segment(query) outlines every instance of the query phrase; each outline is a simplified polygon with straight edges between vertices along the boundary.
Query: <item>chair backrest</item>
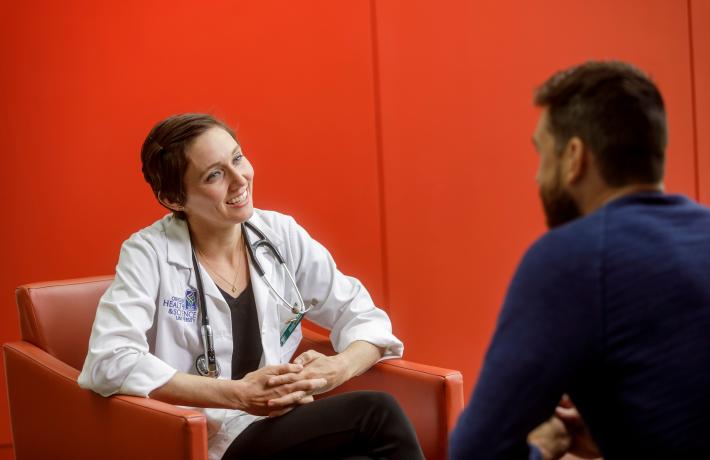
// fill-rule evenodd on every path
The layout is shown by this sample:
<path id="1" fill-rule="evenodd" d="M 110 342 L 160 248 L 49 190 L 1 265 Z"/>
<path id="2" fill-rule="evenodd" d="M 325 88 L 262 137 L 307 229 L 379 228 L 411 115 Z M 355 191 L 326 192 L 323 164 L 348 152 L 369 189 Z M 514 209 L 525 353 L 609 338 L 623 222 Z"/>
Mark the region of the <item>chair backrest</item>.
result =
<path id="1" fill-rule="evenodd" d="M 19 313 L 22 339 L 35 345 L 60 360 L 79 370 L 82 368 L 86 355 L 91 330 L 99 300 L 112 281 L 114 276 L 104 276 L 60 281 L 56 281 L 23 285 L 16 289 L 16 296 Z"/>

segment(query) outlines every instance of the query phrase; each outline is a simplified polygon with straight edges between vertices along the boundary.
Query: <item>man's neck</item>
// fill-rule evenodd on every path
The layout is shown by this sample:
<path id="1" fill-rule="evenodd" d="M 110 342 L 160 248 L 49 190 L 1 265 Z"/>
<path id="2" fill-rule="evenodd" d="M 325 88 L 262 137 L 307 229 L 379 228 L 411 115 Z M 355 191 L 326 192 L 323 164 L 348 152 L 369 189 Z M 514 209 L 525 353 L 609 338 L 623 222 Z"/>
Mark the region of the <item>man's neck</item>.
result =
<path id="1" fill-rule="evenodd" d="M 625 186 L 612 188 L 606 188 L 600 193 L 595 194 L 588 202 L 580 207 L 584 215 L 589 214 L 604 206 L 610 202 L 624 196 L 644 192 L 663 192 L 664 188 L 662 183 L 639 183 L 637 184 L 630 184 Z"/>

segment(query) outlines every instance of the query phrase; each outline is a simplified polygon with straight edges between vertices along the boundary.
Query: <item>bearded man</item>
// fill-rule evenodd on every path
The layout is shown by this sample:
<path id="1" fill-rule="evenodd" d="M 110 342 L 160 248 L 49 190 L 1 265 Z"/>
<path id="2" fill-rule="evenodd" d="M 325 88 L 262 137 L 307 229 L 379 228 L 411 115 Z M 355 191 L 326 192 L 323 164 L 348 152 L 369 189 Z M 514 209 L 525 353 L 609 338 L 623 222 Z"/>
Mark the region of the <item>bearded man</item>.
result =
<path id="1" fill-rule="evenodd" d="M 535 102 L 542 112 L 532 140 L 540 156 L 537 181 L 550 230 L 528 249 L 510 285 L 476 388 L 451 438 L 450 459 L 557 459 L 569 451 L 588 458 L 603 455 L 606 460 L 638 458 L 652 459 L 710 458 L 710 210 L 683 196 L 664 193 L 662 184 L 667 136 L 665 110 L 661 94 L 651 80 L 637 68 L 621 62 L 591 62 L 555 74 L 536 91 Z"/>

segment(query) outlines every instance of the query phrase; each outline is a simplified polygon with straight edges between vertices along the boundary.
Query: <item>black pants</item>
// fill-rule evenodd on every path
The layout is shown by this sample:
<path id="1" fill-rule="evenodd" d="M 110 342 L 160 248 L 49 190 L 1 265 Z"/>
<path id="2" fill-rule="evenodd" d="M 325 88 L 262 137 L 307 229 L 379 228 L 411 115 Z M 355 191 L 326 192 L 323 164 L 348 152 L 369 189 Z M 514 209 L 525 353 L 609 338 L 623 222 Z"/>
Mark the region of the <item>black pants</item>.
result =
<path id="1" fill-rule="evenodd" d="M 223 460 L 295 459 L 306 458 L 314 460 L 373 460 L 377 459 L 402 460 L 419 460 L 424 458 L 411 424 L 394 398 L 388 394 L 370 391 L 357 391 L 324 398 L 296 408 L 283 416 L 264 419 L 253 423 L 236 438 L 223 456 Z"/>

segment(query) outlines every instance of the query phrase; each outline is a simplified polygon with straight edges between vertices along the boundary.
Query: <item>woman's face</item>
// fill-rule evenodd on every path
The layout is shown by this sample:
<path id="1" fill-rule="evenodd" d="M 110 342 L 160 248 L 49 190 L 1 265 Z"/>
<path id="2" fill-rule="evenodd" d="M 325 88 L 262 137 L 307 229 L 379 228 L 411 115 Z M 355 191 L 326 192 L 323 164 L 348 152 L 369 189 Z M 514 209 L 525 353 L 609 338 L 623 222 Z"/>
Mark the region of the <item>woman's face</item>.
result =
<path id="1" fill-rule="evenodd" d="M 218 127 L 214 127 L 197 137 L 187 152 L 188 165 L 184 177 L 186 196 L 184 211 L 191 225 L 198 225 L 212 227 L 225 227 L 246 221 L 253 214 L 252 185 L 254 172 L 252 166 L 243 154 L 240 147 L 227 131 Z"/>

